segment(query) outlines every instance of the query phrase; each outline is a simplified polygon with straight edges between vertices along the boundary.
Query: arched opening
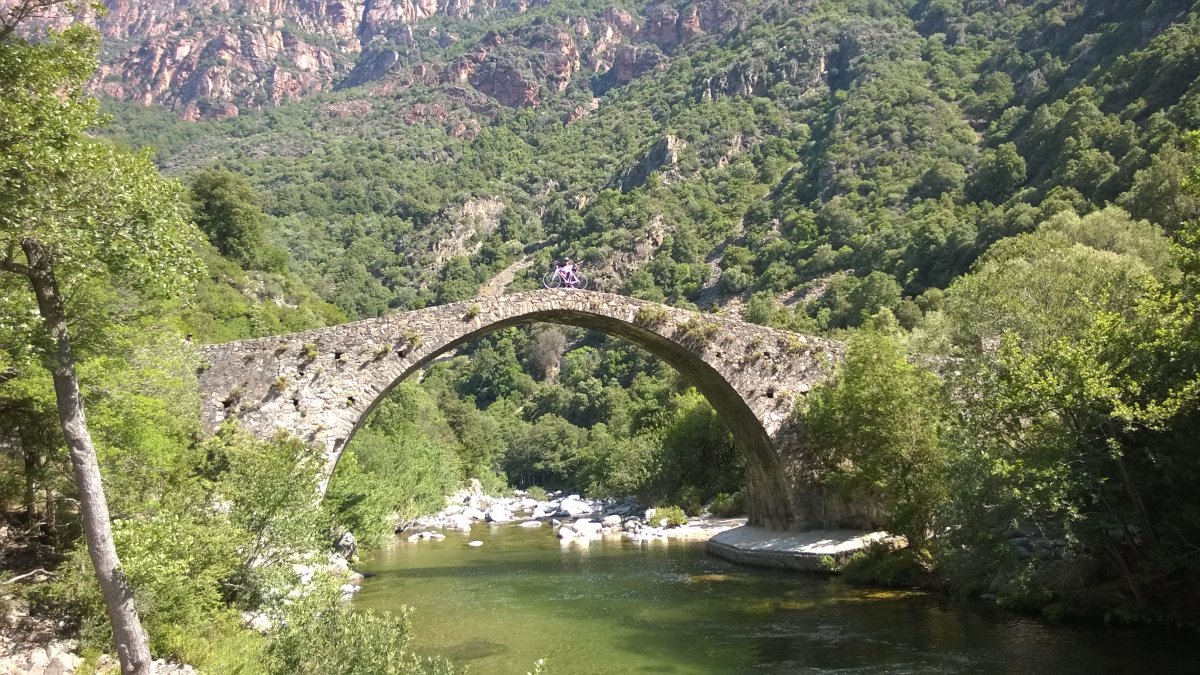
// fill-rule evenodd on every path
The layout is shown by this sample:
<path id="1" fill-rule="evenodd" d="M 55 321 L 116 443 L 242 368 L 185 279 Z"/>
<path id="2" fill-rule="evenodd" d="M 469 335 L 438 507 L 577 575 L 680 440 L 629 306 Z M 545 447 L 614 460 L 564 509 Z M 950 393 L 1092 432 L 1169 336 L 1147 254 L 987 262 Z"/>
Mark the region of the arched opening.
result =
<path id="1" fill-rule="evenodd" d="M 727 428 L 744 463 L 747 507 L 752 523 L 773 527 L 786 527 L 792 522 L 790 503 L 781 465 L 770 436 L 741 393 L 707 361 L 715 356 L 695 350 L 648 327 L 602 313 L 554 308 L 528 312 L 464 327 L 460 333 L 437 343 L 409 349 L 408 357 L 396 355 L 407 362 L 357 414 L 346 440 L 337 444 L 333 461 L 335 465 L 365 422 L 376 409 L 398 386 L 443 357 L 465 346 L 514 326 L 528 324 L 567 326 L 589 330 L 619 339 L 659 359 L 704 398 Z M 508 476 L 518 482 L 537 482 L 522 481 L 520 476 Z"/>

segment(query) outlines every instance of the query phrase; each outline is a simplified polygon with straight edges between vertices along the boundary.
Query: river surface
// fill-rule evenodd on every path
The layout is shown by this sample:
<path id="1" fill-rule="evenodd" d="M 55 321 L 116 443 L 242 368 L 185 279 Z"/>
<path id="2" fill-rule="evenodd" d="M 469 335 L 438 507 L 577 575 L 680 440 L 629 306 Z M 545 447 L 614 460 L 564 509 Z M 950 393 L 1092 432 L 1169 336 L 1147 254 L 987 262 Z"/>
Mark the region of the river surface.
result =
<path id="1" fill-rule="evenodd" d="M 399 542 L 371 556 L 363 570 L 374 575 L 365 580 L 356 605 L 381 610 L 408 606 L 414 610 L 415 647 L 423 653 L 444 655 L 476 675 L 525 674 L 542 657 L 551 675 L 654 673 L 1111 673 L 1198 672 L 1200 656 L 1191 636 L 1158 631 L 1051 624 L 977 604 L 953 603 L 936 594 L 855 587 L 834 577 L 783 573 L 735 565 L 706 555 L 702 543 L 636 543 L 614 539 L 562 546 L 548 527 L 529 529 L 477 525 L 470 535 L 449 531 L 444 541 Z M 472 538 L 485 542 L 480 548 L 466 546 Z"/>

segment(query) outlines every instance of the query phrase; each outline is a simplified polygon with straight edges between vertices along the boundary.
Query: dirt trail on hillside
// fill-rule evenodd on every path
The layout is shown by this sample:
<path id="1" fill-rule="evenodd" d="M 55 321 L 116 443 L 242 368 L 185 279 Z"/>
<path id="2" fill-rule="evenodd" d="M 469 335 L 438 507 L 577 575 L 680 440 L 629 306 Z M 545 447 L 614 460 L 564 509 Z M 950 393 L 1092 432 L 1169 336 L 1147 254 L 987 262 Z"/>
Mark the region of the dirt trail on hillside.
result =
<path id="1" fill-rule="evenodd" d="M 533 260 L 529 259 L 525 259 L 514 262 L 482 285 L 477 296 L 481 298 L 495 297 L 504 294 L 505 289 L 513 282 L 517 273 L 529 267 L 533 264 Z"/>

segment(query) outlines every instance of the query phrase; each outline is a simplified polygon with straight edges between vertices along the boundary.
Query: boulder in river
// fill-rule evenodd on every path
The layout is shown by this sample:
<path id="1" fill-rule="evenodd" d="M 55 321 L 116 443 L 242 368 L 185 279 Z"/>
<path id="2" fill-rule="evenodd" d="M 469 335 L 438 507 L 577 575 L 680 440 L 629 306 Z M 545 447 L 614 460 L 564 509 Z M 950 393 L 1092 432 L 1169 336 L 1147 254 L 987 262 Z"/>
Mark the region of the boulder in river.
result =
<path id="1" fill-rule="evenodd" d="M 578 534 L 570 525 L 563 525 L 557 529 L 557 536 L 559 539 L 568 540 L 574 539 Z"/>
<path id="2" fill-rule="evenodd" d="M 486 521 L 493 523 L 504 523 L 513 520 L 512 513 L 505 508 L 500 506 L 497 506 L 490 509 L 486 514 Z"/>
<path id="3" fill-rule="evenodd" d="M 595 537 L 601 534 L 602 525 L 599 522 L 586 519 L 576 520 L 571 526 L 580 536 Z"/>
<path id="4" fill-rule="evenodd" d="M 465 532 L 469 532 L 472 524 L 472 520 L 464 514 L 459 514 L 448 517 L 446 523 L 446 527 L 449 529 L 459 530 Z"/>
<path id="5" fill-rule="evenodd" d="M 518 526 L 525 528 L 537 528 L 542 526 L 544 524 L 538 520 L 528 520 L 523 522 Z"/>
<path id="6" fill-rule="evenodd" d="M 560 513 L 565 513 L 566 516 L 573 517 L 592 513 L 594 510 L 590 504 L 579 499 L 575 495 L 565 499 L 561 502 L 559 507 Z"/>
<path id="7" fill-rule="evenodd" d="M 479 540 L 475 540 L 468 542 L 467 546 L 472 547 L 479 547 L 483 546 L 483 542 Z"/>
<path id="8" fill-rule="evenodd" d="M 608 527 L 616 527 L 621 525 L 622 519 L 620 515 L 609 515 L 605 516 L 601 522 L 603 526 Z"/>

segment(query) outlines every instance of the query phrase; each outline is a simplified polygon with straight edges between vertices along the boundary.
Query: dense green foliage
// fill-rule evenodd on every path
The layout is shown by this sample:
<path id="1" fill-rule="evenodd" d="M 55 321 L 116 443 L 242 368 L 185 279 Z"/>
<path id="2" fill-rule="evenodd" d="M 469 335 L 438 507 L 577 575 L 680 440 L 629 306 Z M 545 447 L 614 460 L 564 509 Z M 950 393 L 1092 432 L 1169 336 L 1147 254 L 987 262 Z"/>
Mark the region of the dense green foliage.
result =
<path id="1" fill-rule="evenodd" d="M 353 610 L 341 597 L 335 586 L 325 586 L 320 591 L 304 596 L 286 610 L 281 627 L 272 633 L 267 643 L 266 653 L 268 660 L 265 672 L 275 675 L 354 675 L 370 673 L 448 675 L 455 670 L 446 661 L 419 657 L 410 650 L 411 626 L 407 613 L 376 615 L 370 611 L 362 612 Z"/>
<path id="2" fill-rule="evenodd" d="M 888 531 L 905 536 L 913 547 L 922 548 L 933 530 L 935 514 L 946 498 L 945 467 L 949 455 L 943 439 L 946 425 L 944 402 L 938 379 L 930 372 L 906 363 L 903 346 L 895 339 L 871 330 L 856 335 L 849 343 L 848 352 L 832 386 L 819 388 L 807 401 L 806 430 L 820 462 L 828 469 L 828 481 L 853 494 L 868 495 L 878 489 L 889 518 L 884 524 Z"/>
<path id="3" fill-rule="evenodd" d="M 293 606 L 285 627 L 266 641 L 236 633 L 237 609 L 277 611 L 289 560 L 349 528 L 368 544 L 385 540 L 394 524 L 440 505 L 443 495 L 473 477 L 495 492 L 511 486 L 577 490 L 678 506 L 680 513 L 740 511 L 744 478 L 730 433 L 704 399 L 650 354 L 605 336 L 547 326 L 506 329 L 479 340 L 394 389 L 351 441 L 321 509 L 306 500 L 316 479 L 308 450 L 283 438 L 263 445 L 231 432 L 199 442 L 194 343 L 272 335 L 473 296 L 491 277 L 520 259 L 533 261 L 509 289 L 533 288 L 553 257 L 570 252 L 605 289 L 675 304 L 739 312 L 756 323 L 850 337 L 850 355 L 829 386 L 816 390 L 801 413 L 832 488 L 886 503 L 892 527 L 913 545 L 899 556 L 875 550 L 863 567 L 898 583 L 933 573 L 959 593 L 996 595 L 1004 605 L 1127 619 L 1200 623 L 1197 413 L 1200 178 L 1190 136 L 1200 118 L 1200 12 L 1183 0 L 978 2 L 827 0 L 814 3 L 742 3 L 744 26 L 678 47 L 655 69 L 621 87 L 604 75 L 578 79 L 534 110 L 449 103 L 451 120 L 476 122 L 479 132 L 461 134 L 435 120 L 404 121 L 417 103 L 456 101 L 442 85 L 344 89 L 224 122 L 183 122 L 162 111 L 109 103 L 116 124 L 101 132 L 132 146 L 156 146 L 159 166 L 189 188 L 156 178 L 148 158 L 82 133 L 66 146 L 46 134 L 58 124 L 96 126 L 95 105 L 59 106 L 62 77 L 81 88 L 96 48 L 94 35 L 75 29 L 38 47 L 49 54 L 32 73 L 0 51 L 0 114 L 9 143 L 0 143 L 0 226 L 8 242 L 34 224 L 60 245 L 81 378 L 125 567 L 137 590 L 154 650 L 220 671 L 235 661 L 273 672 L 337 672 L 348 649 L 405 672 L 443 668 L 415 660 L 407 643 L 407 620 L 354 614 L 317 592 Z M 67 455 L 58 433 L 44 337 L 23 287 L 0 276 L 0 501 L 23 509 L 18 522 L 64 558 L 41 600 L 79 627 L 87 645 L 104 645 L 108 630 L 79 536 Z M 451 59 L 487 30 L 544 32 L 612 4 L 579 0 L 454 25 L 463 44 L 442 46 L 420 33 L 421 59 Z M 125 236 L 108 206 L 136 204 L 152 222 L 179 221 L 186 200 L 202 234 L 156 243 Z M 138 191 L 113 191 L 91 169 L 149 178 Z M 669 137 L 680 150 L 674 164 L 638 171 Z M 599 108 L 567 125 L 562 115 L 598 95 Z M 339 106 L 370 101 L 360 116 L 331 113 Z M 698 344 L 712 337 L 699 319 L 690 330 Z M 193 291 L 155 283 L 198 278 Z M 1052 542 L 1043 556 L 1030 541 Z"/>
<path id="4" fill-rule="evenodd" d="M 1193 448 L 1200 420 L 1196 404 L 1200 366 L 1192 226 L 1186 226 L 1176 247 L 1158 230 L 1111 207 L 1083 218 L 1054 216 L 1033 233 L 1003 240 L 946 291 L 945 310 L 925 322 L 913 337 L 915 345 L 943 347 L 952 360 L 939 362 L 945 386 L 902 359 L 891 339 L 867 332 L 855 339 L 838 379 L 815 394 L 806 413 L 813 443 L 837 479 L 844 474 L 873 481 L 891 504 L 891 516 L 916 550 L 889 562 L 878 550 L 856 567 L 879 576 L 910 582 L 914 563 L 927 575 L 931 567 L 958 592 L 995 594 L 1003 604 L 1061 614 L 1102 615 L 1113 620 L 1165 620 L 1195 625 L 1200 618 L 1200 571 L 1189 550 L 1200 530 L 1192 496 L 1200 470 Z"/>

